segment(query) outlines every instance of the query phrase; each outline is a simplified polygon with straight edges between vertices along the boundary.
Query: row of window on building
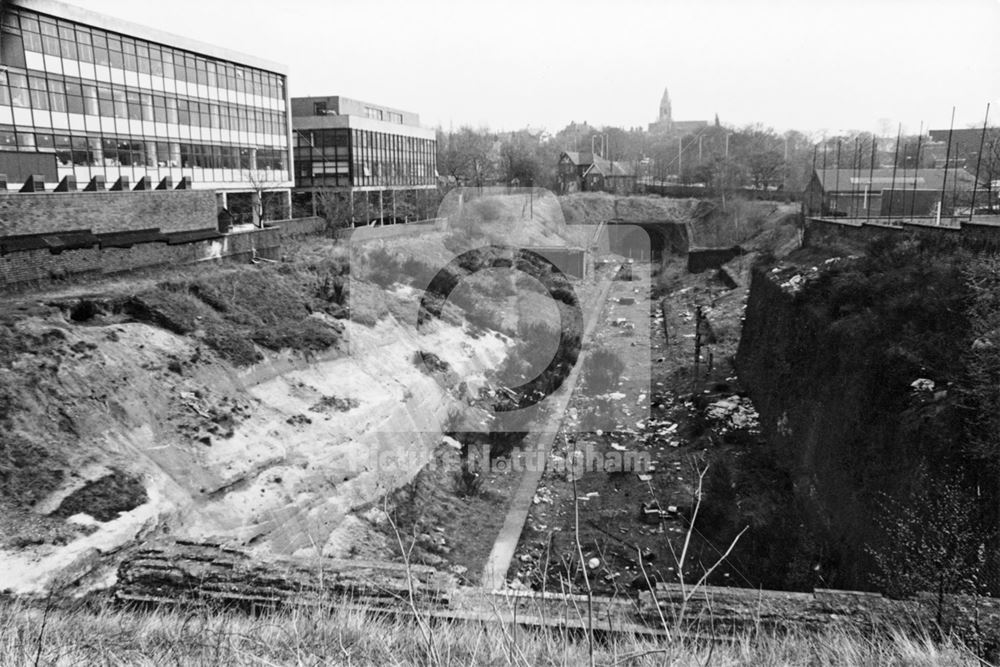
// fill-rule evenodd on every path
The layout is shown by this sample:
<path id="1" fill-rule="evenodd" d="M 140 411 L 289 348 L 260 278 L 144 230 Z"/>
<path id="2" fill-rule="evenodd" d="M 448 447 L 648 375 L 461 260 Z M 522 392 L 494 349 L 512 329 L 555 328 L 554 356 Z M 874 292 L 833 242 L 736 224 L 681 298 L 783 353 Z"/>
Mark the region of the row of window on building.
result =
<path id="1" fill-rule="evenodd" d="M 365 108 L 367 117 L 374 120 L 385 121 L 392 123 L 401 124 L 403 123 L 403 117 L 401 113 L 381 109 L 374 107 L 366 106 Z"/>
<path id="2" fill-rule="evenodd" d="M 354 129 L 339 128 L 333 129 L 298 132 L 294 153 L 296 182 L 301 186 L 342 186 L 425 185 L 433 182 L 435 145 L 432 140 Z"/>
<path id="3" fill-rule="evenodd" d="M 279 148 L 244 148 L 228 145 L 149 141 L 132 137 L 118 137 L 40 133 L 31 133 L 0 127 L 0 150 L 33 151 L 55 153 L 58 166 L 124 166 L 235 169 L 285 169 L 286 151 Z"/>
<path id="4" fill-rule="evenodd" d="M 216 103 L 144 92 L 124 86 L 112 84 L 88 83 L 82 80 L 30 72 L 26 75 L 13 72 L 0 72 L 0 105 L 44 111 L 64 112 L 112 118 L 149 121 L 272 135 L 284 135 L 286 126 L 285 113 L 226 103 Z"/>
<path id="5" fill-rule="evenodd" d="M 253 68 L 206 59 L 185 51 L 37 14 L 7 10 L 2 17 L 4 64 L 18 65 L 8 61 L 8 55 L 16 59 L 18 51 L 30 51 L 133 72 L 281 100 L 285 100 L 284 79 L 278 75 Z"/>

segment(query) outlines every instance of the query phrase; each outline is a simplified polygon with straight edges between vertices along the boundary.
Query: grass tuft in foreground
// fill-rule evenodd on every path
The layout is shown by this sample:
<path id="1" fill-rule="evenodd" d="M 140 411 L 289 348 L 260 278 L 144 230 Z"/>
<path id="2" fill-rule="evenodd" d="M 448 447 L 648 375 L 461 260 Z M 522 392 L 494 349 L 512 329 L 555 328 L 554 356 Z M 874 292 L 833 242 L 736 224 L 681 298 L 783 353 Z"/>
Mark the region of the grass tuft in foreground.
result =
<path id="1" fill-rule="evenodd" d="M 840 627 L 809 635 L 794 633 L 781 635 L 746 633 L 723 641 L 683 639 L 668 643 L 618 634 L 595 641 L 592 662 L 586 637 L 556 629 L 528 630 L 501 623 L 438 622 L 395 617 L 345 608 L 340 600 L 321 608 L 293 609 L 257 616 L 192 608 L 147 611 L 118 608 L 99 602 L 68 609 L 48 609 L 17 602 L 0 603 L 0 664 L 5 665 L 294 665 L 346 664 L 367 665 L 707 665 L 975 665 L 982 664 L 961 643 L 908 637 L 900 633 L 872 638 Z"/>

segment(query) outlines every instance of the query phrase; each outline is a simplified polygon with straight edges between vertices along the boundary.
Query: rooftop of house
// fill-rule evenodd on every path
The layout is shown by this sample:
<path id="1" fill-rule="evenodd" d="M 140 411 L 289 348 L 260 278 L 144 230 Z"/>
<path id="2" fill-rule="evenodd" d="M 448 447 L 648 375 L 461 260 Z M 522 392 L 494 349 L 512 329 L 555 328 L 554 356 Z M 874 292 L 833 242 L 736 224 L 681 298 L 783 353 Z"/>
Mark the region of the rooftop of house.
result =
<path id="1" fill-rule="evenodd" d="M 563 155 L 569 159 L 571 163 L 577 166 L 588 167 L 587 173 L 595 172 L 605 176 L 633 176 L 635 171 L 633 163 L 629 161 L 620 161 L 608 160 L 591 152 L 564 151 Z"/>

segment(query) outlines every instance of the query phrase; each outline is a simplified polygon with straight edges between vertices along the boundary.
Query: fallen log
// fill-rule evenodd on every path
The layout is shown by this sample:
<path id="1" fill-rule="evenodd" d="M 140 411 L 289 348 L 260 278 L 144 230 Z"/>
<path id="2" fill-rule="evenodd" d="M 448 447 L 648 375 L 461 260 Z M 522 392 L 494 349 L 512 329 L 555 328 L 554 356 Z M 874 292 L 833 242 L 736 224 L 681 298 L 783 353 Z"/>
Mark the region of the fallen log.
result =
<path id="1" fill-rule="evenodd" d="M 273 608 L 288 604 L 323 604 L 333 598 L 345 598 L 369 606 L 407 605 L 411 599 L 423 608 L 447 606 L 457 585 L 455 577 L 425 566 L 371 561 L 322 558 L 286 558 L 259 556 L 218 544 L 177 541 L 151 544 L 137 550 L 120 564 L 114 598 L 123 602 L 162 604 L 214 603 L 254 609 Z"/>

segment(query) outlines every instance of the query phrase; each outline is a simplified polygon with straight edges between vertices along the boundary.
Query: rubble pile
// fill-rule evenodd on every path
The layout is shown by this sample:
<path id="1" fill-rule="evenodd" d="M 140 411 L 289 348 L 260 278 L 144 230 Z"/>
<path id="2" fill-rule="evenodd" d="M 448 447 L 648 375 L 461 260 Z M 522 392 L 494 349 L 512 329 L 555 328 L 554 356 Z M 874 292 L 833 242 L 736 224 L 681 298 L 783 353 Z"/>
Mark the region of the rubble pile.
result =
<path id="1" fill-rule="evenodd" d="M 845 257 L 836 257 L 825 260 L 821 266 L 814 266 L 807 268 L 795 266 L 779 265 L 770 270 L 771 278 L 778 282 L 782 290 L 793 295 L 799 293 L 810 283 L 818 279 L 824 271 L 832 267 L 843 265 L 859 258 L 852 255 Z"/>
<path id="2" fill-rule="evenodd" d="M 759 433 L 759 416 L 755 407 L 749 398 L 734 395 L 711 403 L 706 410 L 706 417 L 716 425 L 716 429 L 721 435 L 734 430 L 744 430 L 754 434 Z"/>

